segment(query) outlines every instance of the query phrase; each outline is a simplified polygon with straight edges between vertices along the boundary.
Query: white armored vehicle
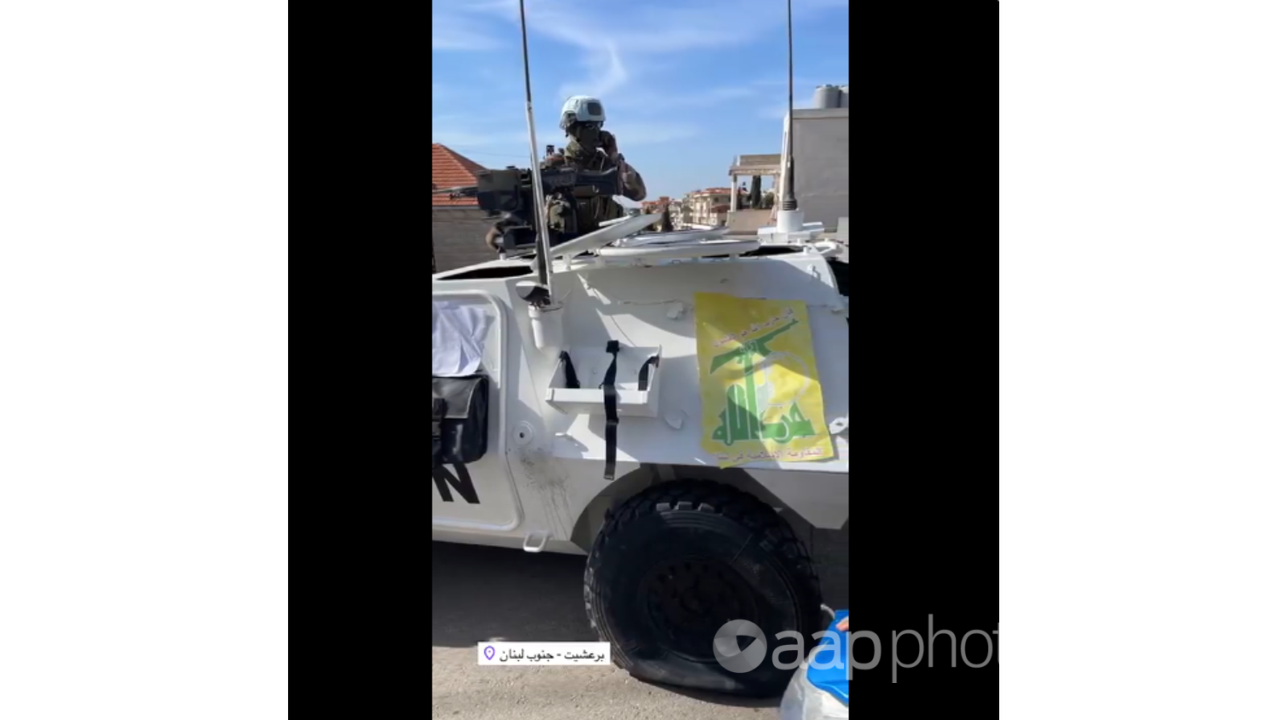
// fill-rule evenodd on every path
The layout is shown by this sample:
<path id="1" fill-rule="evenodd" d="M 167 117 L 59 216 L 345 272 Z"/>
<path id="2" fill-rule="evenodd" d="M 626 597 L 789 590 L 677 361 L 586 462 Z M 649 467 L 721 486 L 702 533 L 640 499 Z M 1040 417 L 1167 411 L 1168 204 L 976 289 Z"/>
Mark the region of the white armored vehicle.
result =
<path id="1" fill-rule="evenodd" d="M 583 594 L 588 616 L 617 663 L 642 679 L 736 693 L 778 693 L 791 676 L 767 661 L 753 672 L 736 674 L 718 664 L 713 647 L 716 631 L 729 620 L 750 620 L 772 640 L 784 629 L 810 636 L 824 627 L 820 591 L 807 544 L 810 529 L 839 529 L 848 521 L 849 397 L 847 300 L 835 273 L 848 271 L 809 246 L 761 248 L 759 240 L 699 240 L 686 234 L 630 236 L 655 218 L 639 215 L 547 250 L 556 260 L 501 260 L 432 276 L 434 540 L 588 555 Z"/>
<path id="2" fill-rule="evenodd" d="M 495 170 L 479 175 L 476 186 L 440 192 L 466 193 L 502 221 L 489 239 L 504 251 L 504 259 L 432 276 L 433 540 L 587 555 L 583 595 L 587 615 L 617 664 L 644 680 L 739 694 L 781 694 L 799 657 L 767 662 L 776 647 L 797 648 L 778 634 L 797 630 L 810 640 L 828 625 L 808 543 L 813 530 L 839 530 L 849 520 L 849 400 L 848 265 L 825 257 L 813 243 L 765 244 L 760 238 L 730 239 L 706 232 L 641 234 L 659 215 L 626 216 L 585 234 L 575 232 L 575 208 L 621 193 L 617 175 L 563 167 L 552 170 Z M 728 647 L 717 631 L 734 620 L 751 622 L 769 651 L 754 665 L 742 661 L 759 647 Z M 526 108 L 532 161 L 537 155 L 526 52 Z M 780 217 L 779 235 L 804 231 L 802 214 Z M 565 223 L 550 231 L 547 208 L 555 206 Z M 605 117 L 597 99 L 581 98 L 600 121 Z"/>

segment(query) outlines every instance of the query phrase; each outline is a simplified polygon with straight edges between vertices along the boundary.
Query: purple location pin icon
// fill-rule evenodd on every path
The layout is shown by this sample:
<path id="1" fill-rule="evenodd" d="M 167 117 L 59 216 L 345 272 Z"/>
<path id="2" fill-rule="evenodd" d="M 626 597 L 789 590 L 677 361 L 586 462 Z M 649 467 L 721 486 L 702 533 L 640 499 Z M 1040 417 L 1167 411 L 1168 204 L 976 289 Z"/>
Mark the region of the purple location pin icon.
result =
<path id="1" fill-rule="evenodd" d="M 495 654 L 495 650 L 493 646 L 487 646 L 484 650 L 484 655 L 487 660 L 492 660 Z"/>

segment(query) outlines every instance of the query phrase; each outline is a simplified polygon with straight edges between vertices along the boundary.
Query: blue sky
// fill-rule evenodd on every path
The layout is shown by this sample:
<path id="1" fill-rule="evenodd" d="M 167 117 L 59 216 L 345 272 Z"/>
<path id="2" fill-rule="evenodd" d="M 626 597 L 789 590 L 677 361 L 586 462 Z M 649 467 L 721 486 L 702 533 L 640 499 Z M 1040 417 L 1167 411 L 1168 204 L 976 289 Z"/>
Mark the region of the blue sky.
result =
<path id="1" fill-rule="evenodd" d="M 526 0 L 538 146 L 565 143 L 557 124 L 562 101 L 572 94 L 591 94 L 603 99 L 609 119 L 604 126 L 618 136 L 620 150 L 645 178 L 650 198 L 681 195 L 696 188 L 729 185 L 727 170 L 736 154 L 780 152 L 786 101 L 786 0 L 594 0 L 582 3 L 559 0 Z M 438 0 L 432 4 L 432 141 L 442 143 L 486 166 L 529 165 L 517 0 Z M 816 84 L 849 82 L 849 0 L 794 0 L 796 107 L 809 107 Z"/>

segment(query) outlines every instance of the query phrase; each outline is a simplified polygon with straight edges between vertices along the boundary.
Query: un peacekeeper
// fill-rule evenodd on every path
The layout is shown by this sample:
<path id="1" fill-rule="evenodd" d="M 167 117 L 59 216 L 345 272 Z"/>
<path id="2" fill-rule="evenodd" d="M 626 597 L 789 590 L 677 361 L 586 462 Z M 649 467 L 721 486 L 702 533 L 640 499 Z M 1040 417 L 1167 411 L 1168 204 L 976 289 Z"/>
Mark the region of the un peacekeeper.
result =
<path id="1" fill-rule="evenodd" d="M 560 126 L 569 139 L 563 153 L 550 156 L 540 164 L 543 169 L 570 166 L 582 171 L 601 172 L 618 167 L 623 196 L 638 202 L 643 200 L 647 193 L 642 177 L 630 166 L 619 152 L 615 136 L 602 129 L 606 116 L 601 100 L 586 96 L 573 96 L 566 101 L 561 111 Z M 585 234 L 598 230 L 602 222 L 626 216 L 625 210 L 610 197 L 581 197 L 577 204 L 577 229 L 579 234 Z M 564 230 L 566 213 L 573 211 L 568 204 L 559 199 L 549 199 L 548 204 L 548 226 L 553 230 Z M 499 252 L 503 228 L 500 222 L 487 233 L 486 241 L 492 249 Z"/>

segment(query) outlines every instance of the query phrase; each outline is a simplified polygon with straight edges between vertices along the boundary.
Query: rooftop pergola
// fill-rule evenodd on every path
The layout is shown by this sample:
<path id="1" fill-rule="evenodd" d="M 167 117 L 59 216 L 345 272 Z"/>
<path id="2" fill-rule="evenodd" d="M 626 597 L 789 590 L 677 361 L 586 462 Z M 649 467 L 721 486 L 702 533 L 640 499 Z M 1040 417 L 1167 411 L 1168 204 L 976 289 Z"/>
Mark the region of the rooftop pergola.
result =
<path id="1" fill-rule="evenodd" d="M 734 211 L 738 210 L 738 177 L 772 177 L 777 178 L 782 175 L 782 154 L 770 154 L 768 155 L 743 155 L 736 158 L 734 163 L 729 170 L 732 190 L 729 210 Z"/>

